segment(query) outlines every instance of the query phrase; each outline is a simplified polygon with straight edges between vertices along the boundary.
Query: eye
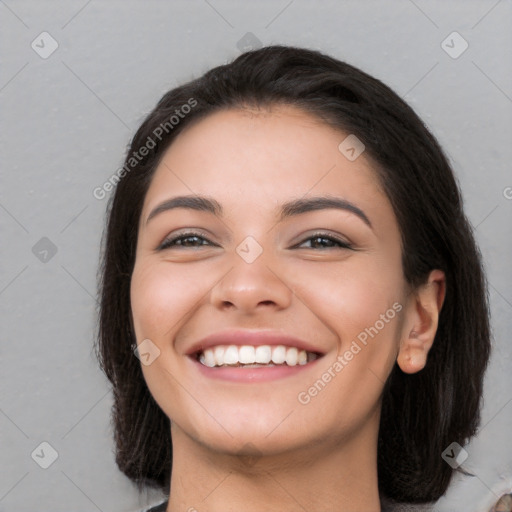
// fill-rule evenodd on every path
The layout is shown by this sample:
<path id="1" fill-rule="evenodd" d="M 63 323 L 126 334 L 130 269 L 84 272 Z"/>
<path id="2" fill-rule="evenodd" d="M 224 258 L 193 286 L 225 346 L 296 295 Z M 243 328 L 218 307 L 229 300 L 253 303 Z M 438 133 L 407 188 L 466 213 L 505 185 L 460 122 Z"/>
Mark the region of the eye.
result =
<path id="1" fill-rule="evenodd" d="M 157 250 L 162 250 L 172 248 L 186 248 L 191 247 L 196 248 L 205 245 L 217 245 L 214 244 L 204 237 L 202 233 L 196 232 L 187 232 L 179 235 L 175 237 L 167 238 L 158 246 Z"/>
<path id="2" fill-rule="evenodd" d="M 203 234 L 198 232 L 186 232 L 174 237 L 166 238 L 156 250 L 163 250 L 171 248 L 195 248 L 207 245 L 217 246 L 215 244 L 203 236 Z M 306 242 L 311 242 L 309 247 L 305 248 L 320 249 L 329 249 L 334 248 L 349 249 L 353 249 L 352 245 L 334 236 L 324 233 L 315 233 L 315 234 L 294 247 L 302 247 Z"/>
<path id="3" fill-rule="evenodd" d="M 352 245 L 338 238 L 328 234 L 324 233 L 315 233 L 314 235 L 308 238 L 299 244 L 294 247 L 300 247 L 307 242 L 311 242 L 310 246 L 305 248 L 310 248 L 317 249 L 315 248 L 324 249 L 338 248 L 345 249 L 353 249 Z"/>

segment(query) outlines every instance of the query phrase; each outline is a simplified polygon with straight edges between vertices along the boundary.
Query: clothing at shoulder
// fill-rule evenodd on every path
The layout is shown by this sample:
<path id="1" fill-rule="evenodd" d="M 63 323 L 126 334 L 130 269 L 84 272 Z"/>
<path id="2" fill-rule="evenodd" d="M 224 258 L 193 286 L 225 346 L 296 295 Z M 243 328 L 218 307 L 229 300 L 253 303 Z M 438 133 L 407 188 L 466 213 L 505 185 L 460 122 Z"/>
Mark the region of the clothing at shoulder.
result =
<path id="1" fill-rule="evenodd" d="M 168 500 L 165 501 L 150 508 L 145 509 L 140 512 L 166 512 L 166 509 L 168 504 Z"/>

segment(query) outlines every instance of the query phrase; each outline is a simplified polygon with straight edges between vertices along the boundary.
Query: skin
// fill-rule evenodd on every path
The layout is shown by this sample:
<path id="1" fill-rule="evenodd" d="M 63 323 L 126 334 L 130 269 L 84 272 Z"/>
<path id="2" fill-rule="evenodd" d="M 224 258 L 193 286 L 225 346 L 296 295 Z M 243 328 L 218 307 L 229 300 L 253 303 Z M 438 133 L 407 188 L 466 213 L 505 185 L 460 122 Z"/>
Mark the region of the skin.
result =
<path id="1" fill-rule="evenodd" d="M 402 274 L 400 230 L 388 199 L 379 186 L 372 162 L 364 153 L 351 163 L 337 148 L 346 135 L 291 106 L 276 106 L 266 110 L 235 109 L 218 112 L 186 128 L 166 151 L 147 192 L 140 221 L 136 260 L 131 283 L 132 314 L 137 343 L 149 338 L 161 353 L 150 365 L 142 365 L 143 375 L 155 400 L 171 420 L 173 463 L 168 511 L 240 511 L 380 511 L 377 476 L 377 442 L 382 388 L 396 361 L 406 374 L 422 370 L 436 332 L 445 289 L 445 276 L 440 270 L 433 270 L 424 286 L 411 291 Z M 193 343 L 211 333 L 229 328 L 270 329 L 313 342 L 325 355 L 312 366 L 294 375 L 269 382 L 242 384 L 207 378 L 199 373 L 185 353 Z M 360 333 L 377 322 L 396 302 L 403 307 L 366 345 L 307 404 L 299 403 L 298 394 L 308 390 L 343 355 Z M 351 212 L 331 208 L 304 213 L 279 222 L 277 211 L 284 202 L 313 195 L 348 199 L 366 213 L 372 228 Z M 224 216 L 182 208 L 161 212 L 146 223 L 149 213 L 162 202 L 177 195 L 205 195 L 220 202 Z M 163 240 L 186 232 L 186 228 L 200 229 L 207 236 L 188 245 L 156 250 Z M 249 235 L 264 249 L 252 264 L 241 258 L 235 248 Z M 318 229 L 352 244 L 351 250 L 314 235 Z"/>

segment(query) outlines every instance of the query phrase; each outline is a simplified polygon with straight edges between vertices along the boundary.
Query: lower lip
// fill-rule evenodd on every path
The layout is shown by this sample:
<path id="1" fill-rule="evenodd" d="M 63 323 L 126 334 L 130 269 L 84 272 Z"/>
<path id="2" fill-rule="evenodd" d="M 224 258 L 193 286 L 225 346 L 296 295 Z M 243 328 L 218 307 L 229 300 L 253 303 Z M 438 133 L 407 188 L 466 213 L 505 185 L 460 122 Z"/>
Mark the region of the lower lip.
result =
<path id="1" fill-rule="evenodd" d="M 256 368 L 232 367 L 209 367 L 202 364 L 193 358 L 192 362 L 197 366 L 199 371 L 206 377 L 216 379 L 230 381 L 240 383 L 247 382 L 245 383 L 264 382 L 271 381 L 295 375 L 314 366 L 319 359 L 310 362 L 304 365 L 298 365 L 292 366 L 280 365 Z"/>

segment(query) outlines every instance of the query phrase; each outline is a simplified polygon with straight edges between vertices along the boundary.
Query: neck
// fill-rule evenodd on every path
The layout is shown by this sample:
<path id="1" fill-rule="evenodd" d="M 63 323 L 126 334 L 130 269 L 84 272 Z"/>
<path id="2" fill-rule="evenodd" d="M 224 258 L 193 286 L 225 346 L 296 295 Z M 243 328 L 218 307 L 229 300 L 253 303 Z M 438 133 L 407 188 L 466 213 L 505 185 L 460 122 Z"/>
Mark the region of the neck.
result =
<path id="1" fill-rule="evenodd" d="M 198 443 L 173 424 L 172 430 L 173 446 L 172 475 L 170 485 L 171 492 L 167 512 L 224 512 L 228 510 L 243 510 L 247 512 L 260 512 L 264 510 L 278 510 L 282 512 L 295 512 L 305 510 L 309 512 L 381 512 L 378 490 L 376 454 L 377 450 L 377 430 L 371 427 L 357 433 L 357 437 L 346 442 L 331 442 L 323 440 L 302 450 L 275 455 L 255 456 L 228 455 L 214 451 Z"/>

